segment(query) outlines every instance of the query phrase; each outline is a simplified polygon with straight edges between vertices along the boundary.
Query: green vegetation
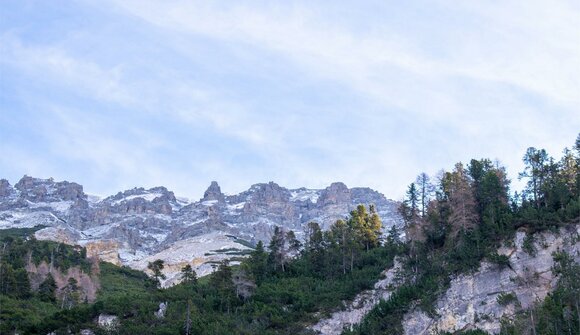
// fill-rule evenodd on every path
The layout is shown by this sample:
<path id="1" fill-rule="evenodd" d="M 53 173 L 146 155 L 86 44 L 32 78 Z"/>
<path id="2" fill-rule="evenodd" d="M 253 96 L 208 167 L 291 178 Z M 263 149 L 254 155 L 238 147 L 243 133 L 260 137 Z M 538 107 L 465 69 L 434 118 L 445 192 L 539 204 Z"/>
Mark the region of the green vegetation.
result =
<path id="1" fill-rule="evenodd" d="M 517 296 L 512 292 L 503 292 L 499 294 L 497 298 L 496 298 L 498 303 L 503 306 L 506 306 L 513 303 L 517 303 L 518 301 Z"/>
<path id="2" fill-rule="evenodd" d="M 523 248 L 532 256 L 536 251 L 534 245 L 534 233 L 549 230 L 556 230 L 569 224 L 580 223 L 580 134 L 573 150 L 565 149 L 563 158 L 558 163 L 548 156 L 545 150 L 529 148 L 524 156 L 525 170 L 519 175 L 528 181 L 526 189 L 519 195 L 516 191 L 512 197 L 508 192 L 509 182 L 503 167 L 486 159 L 472 161 L 465 167 L 459 162 L 451 172 L 442 172 L 436 184 L 431 184 L 429 178 L 423 173 L 409 186 L 406 199 L 399 210 L 406 221 L 409 255 L 404 265 L 405 283 L 394 292 L 389 300 L 380 302 L 354 330 L 343 332 L 347 334 L 398 334 L 403 332 L 401 322 L 405 313 L 416 305 L 431 315 L 435 314 L 433 305 L 440 293 L 445 291 L 451 278 L 457 274 L 475 271 L 484 257 L 501 267 L 510 267 L 509 258 L 497 254 L 496 250 L 504 241 L 512 239 L 517 229 L 524 228 L 528 231 Z M 562 266 L 562 278 L 566 278 L 565 273 L 570 276 L 563 288 L 568 299 L 566 306 L 562 306 L 563 299 L 558 300 L 559 307 L 542 307 L 542 317 L 539 311 L 522 311 L 522 315 L 531 315 L 526 323 L 544 331 L 533 334 L 576 334 L 580 332 L 580 310 L 574 288 L 580 277 L 580 271 L 573 271 L 569 269 L 574 262 L 569 262 L 567 267 Z M 574 324 L 564 332 L 556 332 L 541 323 L 549 323 L 553 329 L 558 329 L 548 317 L 559 312 L 558 321 L 566 314 L 566 320 L 556 322 L 559 326 Z M 512 302 L 510 294 L 504 294 L 497 300 L 507 304 Z M 520 329 L 508 320 L 504 320 L 505 329 Z M 560 287 L 552 296 L 559 297 Z M 505 334 L 523 334 L 526 332 L 509 332 Z M 554 299 L 550 296 L 545 305 Z"/>
<path id="3" fill-rule="evenodd" d="M 142 272 L 101 262 L 99 269 L 100 290 L 96 302 L 89 304 L 79 301 L 79 284 L 73 279 L 58 290 L 50 276 L 46 278 L 39 289 L 34 291 L 24 284 L 26 294 L 16 296 L 2 295 L 2 310 L 0 314 L 0 332 L 45 333 L 52 331 L 59 333 L 89 329 L 99 332 L 93 321 L 101 313 L 119 316 L 118 333 L 181 334 L 187 329 L 188 334 L 289 334 L 304 331 L 304 325 L 315 321 L 315 315 L 326 315 L 342 306 L 342 301 L 352 299 L 359 291 L 371 288 L 385 268 L 392 266 L 395 255 L 404 253 L 405 246 L 392 236 L 387 243 L 380 243 L 380 221 L 374 208 L 359 206 L 347 220 L 340 220 L 327 232 L 322 232 L 316 223 L 309 224 L 309 234 L 303 247 L 292 232 L 277 228 L 270 244 L 270 252 L 266 251 L 261 241 L 240 266 L 232 267 L 226 262 L 219 263 L 216 273 L 199 280 L 192 268 L 187 266 L 182 269 L 183 283 L 167 289 L 159 289 L 158 285 L 163 276 L 164 261 L 158 260 L 150 263 L 148 267 L 154 275 L 150 278 Z M 56 250 L 70 258 L 69 264 L 61 261 L 60 265 L 85 267 L 90 263 L 84 258 L 82 249 L 49 242 L 8 238 L 4 241 L 9 244 L 8 252 L 3 255 L 2 264 L 20 268 L 30 250 Z M 153 317 L 161 302 L 168 302 L 165 318 Z M 28 312 L 37 310 L 28 303 L 43 307 L 32 317 Z M 51 253 L 44 252 L 36 258 L 46 261 Z"/>
<path id="4" fill-rule="evenodd" d="M 6 237 L 17 238 L 25 238 L 34 234 L 35 232 L 44 228 L 46 228 L 46 226 L 41 225 L 37 225 L 37 226 L 30 228 L 16 228 L 0 229 L 0 240 L 4 240 Z"/>
<path id="5" fill-rule="evenodd" d="M 519 228 L 528 232 L 524 244 L 530 255 L 534 252 L 534 234 L 578 223 L 580 216 L 580 136 L 573 151 L 566 150 L 561 161 L 555 162 L 542 150 L 530 148 L 524 158 L 526 167 L 521 176 L 529 182 L 522 193 L 509 194 L 509 183 L 503 166 L 486 159 L 472 160 L 465 166 L 459 162 L 452 171 L 442 173 L 434 183 L 424 172 L 409 186 L 406 199 L 399 210 L 405 219 L 408 242 L 401 243 L 397 229 L 393 228 L 386 237 L 381 235 L 381 223 L 374 207 L 359 206 L 344 220 L 338 220 L 324 233 L 316 222 L 310 222 L 306 228 L 304 241 L 298 241 L 294 232 L 277 227 L 267 248 L 259 241 L 237 267 L 226 262 L 215 263 L 217 270 L 211 275 L 198 279 L 190 265 L 181 269 L 183 283 L 169 288 L 160 288 L 164 265 L 162 260 L 151 262 L 148 267 L 154 275 L 101 262 L 98 267 L 89 261 L 83 248 L 36 240 L 28 235 L 35 230 L 5 232 L 0 241 L 0 334 L 45 334 L 54 331 L 58 334 L 77 333 L 82 329 L 92 329 L 97 335 L 105 332 L 95 326 L 94 319 L 102 313 L 118 316 L 117 334 L 310 334 L 305 327 L 341 308 L 363 290 L 371 288 L 385 268 L 392 267 L 394 256 L 403 255 L 401 283 L 388 300 L 380 302 L 355 329 L 344 334 L 399 334 L 403 332 L 401 321 L 404 315 L 413 308 L 420 308 L 430 315 L 437 315 L 433 304 L 447 288 L 452 277 L 477 270 L 482 259 L 486 259 L 499 267 L 510 267 L 509 257 L 497 254 L 497 248 L 512 239 Z M 558 253 L 553 271 L 559 275 L 558 287 L 541 303 L 528 310 L 521 309 L 514 294 L 505 291 L 496 300 L 503 305 L 514 304 L 517 312 L 514 320 L 502 320 L 502 334 L 552 334 L 580 334 L 580 267 L 568 254 Z M 52 276 L 40 278 L 26 272 L 26 264 L 48 263 L 63 272 L 74 266 L 98 279 L 100 286 L 95 302 L 82 301 L 83 284 L 72 278 L 58 284 Z M 162 302 L 168 302 L 164 317 L 154 316 Z M 457 334 L 486 334 L 478 329 Z M 218 252 L 237 253 L 237 248 Z"/>

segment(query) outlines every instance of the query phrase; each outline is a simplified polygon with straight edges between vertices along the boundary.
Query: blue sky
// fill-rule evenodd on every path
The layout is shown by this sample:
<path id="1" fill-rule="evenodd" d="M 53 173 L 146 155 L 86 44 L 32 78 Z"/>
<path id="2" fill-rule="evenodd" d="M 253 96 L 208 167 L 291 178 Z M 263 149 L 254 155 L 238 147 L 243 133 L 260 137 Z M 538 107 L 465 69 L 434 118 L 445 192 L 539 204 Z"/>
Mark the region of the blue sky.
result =
<path id="1" fill-rule="evenodd" d="M 580 128 L 580 3 L 576 1 L 306 1 L 171 1 L 115 0 L 58 1 L 3 0 L 0 11 L 0 176 L 14 183 L 24 174 L 80 182 L 90 194 L 108 195 L 131 187 L 165 185 L 178 195 L 199 199 L 212 179 L 218 181 L 226 193 L 237 193 L 255 183 L 273 181 L 287 187 L 322 188 L 337 180 L 350 186 L 369 186 L 396 200 L 402 197 L 406 186 L 422 171 L 432 175 L 456 162 L 485 157 L 499 160 L 507 167 L 513 180 L 522 168 L 521 158 L 528 146 L 542 147 L 558 158 L 563 147 L 572 145 Z"/>

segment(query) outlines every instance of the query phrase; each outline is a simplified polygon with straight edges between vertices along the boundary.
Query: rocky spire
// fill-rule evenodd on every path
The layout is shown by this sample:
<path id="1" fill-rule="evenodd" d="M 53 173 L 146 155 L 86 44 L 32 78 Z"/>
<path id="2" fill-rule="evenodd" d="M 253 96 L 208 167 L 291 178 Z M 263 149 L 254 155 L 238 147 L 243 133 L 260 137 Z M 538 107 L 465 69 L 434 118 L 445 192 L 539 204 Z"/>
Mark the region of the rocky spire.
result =
<path id="1" fill-rule="evenodd" d="M 9 180 L 4 179 L 0 179 L 0 197 L 8 196 L 14 192 L 14 190 L 8 181 Z"/>
<path id="2" fill-rule="evenodd" d="M 319 197 L 318 203 L 322 205 L 326 205 L 342 203 L 351 203 L 351 192 L 344 183 L 340 182 L 335 182 L 321 192 L 320 199 Z"/>
<path id="3" fill-rule="evenodd" d="M 220 202 L 224 202 L 224 195 L 221 191 L 220 187 L 216 181 L 212 181 L 209 187 L 208 188 L 205 192 L 202 201 L 206 201 L 217 200 Z"/>

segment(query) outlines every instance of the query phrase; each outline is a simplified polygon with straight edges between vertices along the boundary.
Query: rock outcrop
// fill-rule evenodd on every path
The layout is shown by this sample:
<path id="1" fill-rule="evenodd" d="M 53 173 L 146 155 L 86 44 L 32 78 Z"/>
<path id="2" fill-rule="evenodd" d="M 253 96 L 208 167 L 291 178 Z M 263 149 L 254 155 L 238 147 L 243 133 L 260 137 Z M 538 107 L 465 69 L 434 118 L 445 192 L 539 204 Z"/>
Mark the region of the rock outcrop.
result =
<path id="1" fill-rule="evenodd" d="M 31 262 L 26 265 L 26 269 L 31 283 L 31 290 L 36 291 L 44 280 L 45 280 L 50 272 L 55 281 L 57 286 L 57 298 L 61 298 L 63 288 L 67 285 L 69 278 L 74 278 L 77 282 L 79 289 L 80 297 L 80 301 L 84 301 L 93 302 L 96 298 L 97 292 L 100 287 L 98 277 L 84 272 L 78 266 L 69 268 L 65 271 L 55 267 L 53 267 L 44 261 L 37 265 Z M 94 273 L 98 272 L 98 268 L 94 268 Z"/>
<path id="2" fill-rule="evenodd" d="M 492 334 L 498 334 L 501 326 L 500 321 L 502 317 L 513 317 L 516 308 L 527 308 L 535 303 L 544 299 L 549 292 L 553 290 L 557 282 L 557 277 L 552 273 L 553 259 L 552 254 L 557 251 L 564 251 L 575 257 L 576 261 L 580 262 L 580 226 L 576 225 L 573 229 L 562 229 L 559 234 L 543 233 L 535 237 L 535 255 L 530 255 L 524 250 L 523 245 L 525 234 L 524 230 L 517 232 L 513 246 L 501 248 L 498 253 L 509 257 L 511 267 L 502 268 L 484 261 L 477 272 L 473 274 L 460 276 L 452 280 L 450 287 L 446 293 L 439 299 L 436 306 L 437 318 L 431 318 L 420 310 L 416 310 L 406 315 L 403 323 L 406 335 L 435 334 L 439 332 L 454 332 L 464 330 L 479 329 L 484 330 Z M 498 303 L 498 295 L 503 294 L 514 294 L 517 298 L 516 302 L 505 305 Z"/>
<path id="3" fill-rule="evenodd" d="M 310 328 L 319 334 L 326 335 L 340 335 L 344 329 L 351 329 L 354 325 L 358 324 L 371 309 L 382 300 L 388 299 L 397 285 L 397 273 L 400 269 L 401 263 L 396 259 L 393 267 L 383 272 L 384 278 L 375 283 L 374 288 L 363 292 L 359 294 L 350 302 L 346 305 L 344 310 L 333 313 L 329 318 L 322 319 L 316 324 Z"/>

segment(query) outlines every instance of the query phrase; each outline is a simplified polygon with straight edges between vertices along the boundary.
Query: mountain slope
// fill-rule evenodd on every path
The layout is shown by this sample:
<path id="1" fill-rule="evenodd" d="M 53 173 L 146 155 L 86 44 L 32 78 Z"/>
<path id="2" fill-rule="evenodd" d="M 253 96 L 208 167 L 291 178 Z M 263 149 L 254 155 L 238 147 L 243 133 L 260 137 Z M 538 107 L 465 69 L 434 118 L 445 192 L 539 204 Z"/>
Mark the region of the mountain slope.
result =
<path id="1" fill-rule="evenodd" d="M 201 275 L 212 271 L 212 264 L 226 258 L 242 255 L 259 241 L 268 242 L 276 225 L 294 231 L 299 238 L 303 237 L 304 227 L 309 221 L 316 221 L 325 229 L 336 220 L 342 218 L 359 204 L 375 205 L 386 229 L 401 225 L 402 221 L 396 210 L 397 203 L 387 199 L 381 194 L 368 188 L 348 188 L 342 183 L 334 183 L 325 189 L 287 189 L 272 182 L 265 184 L 256 184 L 246 191 L 235 195 L 224 195 L 216 182 L 212 182 L 201 200 L 192 202 L 178 198 L 163 186 L 150 189 L 134 188 L 103 199 L 87 196 L 79 184 L 25 176 L 13 187 L 5 180 L 0 180 L 0 229 L 32 227 L 38 225 L 47 226 L 36 233 L 36 238 L 60 241 L 87 247 L 89 254 L 116 264 L 124 264 L 139 269 L 145 269 L 148 262 L 158 258 L 165 260 L 167 264 L 166 270 L 171 277 L 184 265 L 190 262 Z"/>

